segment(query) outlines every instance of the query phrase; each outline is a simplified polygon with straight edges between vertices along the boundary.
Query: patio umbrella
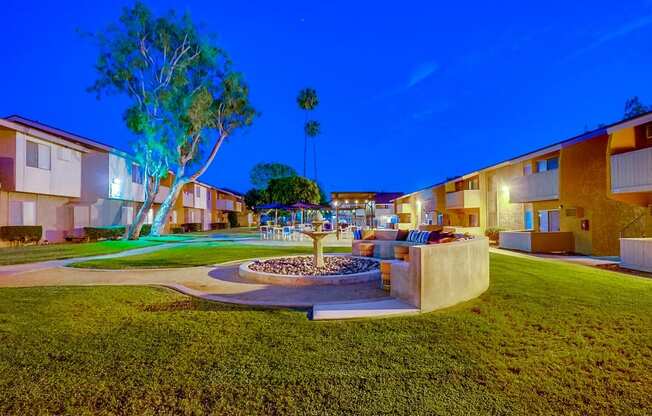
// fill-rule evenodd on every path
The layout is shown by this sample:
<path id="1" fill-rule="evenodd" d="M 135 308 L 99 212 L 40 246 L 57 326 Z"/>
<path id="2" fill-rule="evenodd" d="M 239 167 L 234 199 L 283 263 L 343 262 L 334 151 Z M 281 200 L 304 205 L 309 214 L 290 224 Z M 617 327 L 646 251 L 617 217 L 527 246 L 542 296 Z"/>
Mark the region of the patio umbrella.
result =
<path id="1" fill-rule="evenodd" d="M 288 206 L 275 202 L 271 202 L 273 203 L 262 204 L 255 207 L 256 210 L 269 210 L 274 209 L 275 211 L 275 225 L 277 225 L 278 219 L 278 209 L 288 209 Z"/>

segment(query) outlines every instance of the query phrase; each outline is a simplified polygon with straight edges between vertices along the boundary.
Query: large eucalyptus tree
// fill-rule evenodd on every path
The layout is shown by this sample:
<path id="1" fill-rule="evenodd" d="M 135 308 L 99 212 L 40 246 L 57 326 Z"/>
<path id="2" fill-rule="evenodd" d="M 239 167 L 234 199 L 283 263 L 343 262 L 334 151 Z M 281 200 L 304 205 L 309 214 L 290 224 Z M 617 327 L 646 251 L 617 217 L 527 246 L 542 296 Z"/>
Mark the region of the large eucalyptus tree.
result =
<path id="1" fill-rule="evenodd" d="M 146 200 L 138 213 L 134 228 L 140 228 L 154 200 L 161 179 L 171 170 L 173 177 L 169 193 L 162 203 L 153 221 L 151 235 L 159 235 L 163 229 L 170 209 L 182 190 L 184 185 L 197 179 L 208 169 L 224 141 L 239 128 L 251 124 L 256 113 L 249 103 L 249 90 L 240 73 L 232 71 L 232 65 L 225 52 L 216 45 L 212 36 L 201 31 L 188 14 L 178 15 L 171 11 L 162 16 L 155 16 L 143 3 L 137 2 L 133 6 L 125 8 L 118 24 L 111 25 L 102 33 L 95 35 L 100 51 L 96 66 L 98 77 L 91 90 L 101 93 L 115 93 L 127 96 L 131 100 L 124 116 L 128 126 L 140 137 L 136 148 L 136 157 L 146 165 L 143 169 L 150 191 L 145 193 Z"/>

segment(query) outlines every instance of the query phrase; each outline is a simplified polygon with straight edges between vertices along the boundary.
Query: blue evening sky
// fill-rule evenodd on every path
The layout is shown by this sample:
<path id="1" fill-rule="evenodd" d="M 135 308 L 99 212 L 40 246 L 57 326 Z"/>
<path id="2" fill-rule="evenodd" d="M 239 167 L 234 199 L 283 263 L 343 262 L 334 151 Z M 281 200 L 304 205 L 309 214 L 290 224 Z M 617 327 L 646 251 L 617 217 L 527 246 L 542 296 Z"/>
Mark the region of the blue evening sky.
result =
<path id="1" fill-rule="evenodd" d="M 624 100 L 638 94 L 644 103 L 652 104 L 652 0 L 607 1 L 483 2 L 347 1 L 227 1 L 147 2 L 155 11 L 186 10 L 219 36 L 219 40 L 250 84 L 253 103 L 262 114 L 249 130 L 231 139 L 202 180 L 242 191 L 249 189 L 248 170 L 259 161 L 280 161 L 301 170 L 303 157 L 302 116 L 294 101 L 299 89 L 309 86 L 317 89 L 321 103 L 314 115 L 322 124 L 323 134 L 317 139 L 319 179 L 328 190 L 360 190 L 411 191 L 579 133 L 622 117 Z M 128 149 L 132 137 L 121 121 L 125 100 L 114 98 L 99 100 L 84 90 L 94 81 L 95 47 L 77 35 L 76 27 L 93 32 L 116 20 L 125 1 L 95 2 L 4 0 L 0 44 L 4 45 L 0 68 L 0 115 L 18 114 Z M 308 173 L 312 176 L 312 153 Z"/>

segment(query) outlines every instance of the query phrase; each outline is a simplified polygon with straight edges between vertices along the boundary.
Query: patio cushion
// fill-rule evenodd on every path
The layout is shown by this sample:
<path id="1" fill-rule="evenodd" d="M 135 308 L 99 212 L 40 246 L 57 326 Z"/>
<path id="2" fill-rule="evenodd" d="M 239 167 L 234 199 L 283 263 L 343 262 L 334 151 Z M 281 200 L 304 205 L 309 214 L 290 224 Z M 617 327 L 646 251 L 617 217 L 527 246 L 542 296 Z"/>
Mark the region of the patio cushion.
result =
<path id="1" fill-rule="evenodd" d="M 374 240 L 376 239 L 374 230 L 366 230 L 362 231 L 362 240 Z"/>
<path id="2" fill-rule="evenodd" d="M 361 230 L 358 229 L 353 231 L 353 239 L 356 240 L 361 240 L 362 238 L 362 230 Z"/>
<path id="3" fill-rule="evenodd" d="M 407 237 L 408 237 L 409 231 L 407 230 L 398 230 L 396 237 L 396 241 L 406 241 Z"/>

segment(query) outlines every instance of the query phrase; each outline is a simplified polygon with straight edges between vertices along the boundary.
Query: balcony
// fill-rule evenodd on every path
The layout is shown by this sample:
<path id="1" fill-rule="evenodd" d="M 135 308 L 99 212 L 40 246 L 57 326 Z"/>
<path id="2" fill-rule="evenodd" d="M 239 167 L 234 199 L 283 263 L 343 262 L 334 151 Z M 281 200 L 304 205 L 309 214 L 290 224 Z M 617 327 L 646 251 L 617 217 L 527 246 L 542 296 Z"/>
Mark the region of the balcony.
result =
<path id="1" fill-rule="evenodd" d="M 480 208 L 481 197 L 480 196 L 480 190 L 463 190 L 446 194 L 446 209 L 457 209 L 476 208 Z"/>
<path id="2" fill-rule="evenodd" d="M 218 199 L 216 202 L 216 208 L 217 210 L 228 211 L 235 211 L 235 205 L 234 201 L 230 200 L 222 199 Z"/>
<path id="3" fill-rule="evenodd" d="M 559 169 L 554 169 L 529 175 L 517 177 L 512 180 L 510 190 L 510 203 L 523 203 L 539 201 L 554 200 L 559 199 Z"/>
<path id="4" fill-rule="evenodd" d="M 646 192 L 652 191 L 652 147 L 611 156 L 611 187 L 613 193 L 623 193 Z"/>

